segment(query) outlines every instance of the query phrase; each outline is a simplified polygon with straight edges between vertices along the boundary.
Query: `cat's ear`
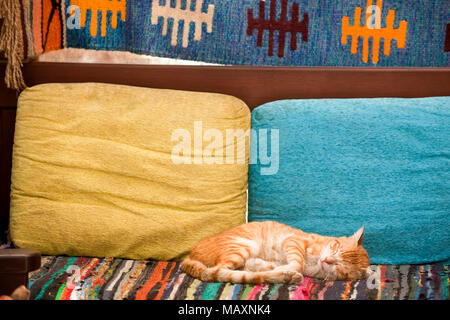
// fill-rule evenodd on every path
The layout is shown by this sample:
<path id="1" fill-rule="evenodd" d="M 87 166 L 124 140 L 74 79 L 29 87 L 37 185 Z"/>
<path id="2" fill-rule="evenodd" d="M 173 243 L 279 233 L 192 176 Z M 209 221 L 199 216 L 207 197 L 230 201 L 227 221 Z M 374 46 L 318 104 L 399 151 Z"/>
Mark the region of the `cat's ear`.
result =
<path id="1" fill-rule="evenodd" d="M 359 230 L 354 233 L 350 238 L 356 242 L 358 246 L 362 246 L 363 236 L 365 228 L 365 226 L 362 226 Z"/>

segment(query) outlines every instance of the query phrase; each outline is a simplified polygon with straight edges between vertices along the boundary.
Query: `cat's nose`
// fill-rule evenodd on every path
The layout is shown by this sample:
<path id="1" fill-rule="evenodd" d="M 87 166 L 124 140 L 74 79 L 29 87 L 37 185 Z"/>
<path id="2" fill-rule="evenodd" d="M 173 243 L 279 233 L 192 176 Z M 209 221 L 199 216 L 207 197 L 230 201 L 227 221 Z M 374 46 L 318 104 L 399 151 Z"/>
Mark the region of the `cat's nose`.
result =
<path id="1" fill-rule="evenodd" d="M 334 264 L 336 263 L 336 259 L 331 257 L 327 257 L 321 261 L 324 263 L 328 264 L 332 265 L 330 264 Z"/>

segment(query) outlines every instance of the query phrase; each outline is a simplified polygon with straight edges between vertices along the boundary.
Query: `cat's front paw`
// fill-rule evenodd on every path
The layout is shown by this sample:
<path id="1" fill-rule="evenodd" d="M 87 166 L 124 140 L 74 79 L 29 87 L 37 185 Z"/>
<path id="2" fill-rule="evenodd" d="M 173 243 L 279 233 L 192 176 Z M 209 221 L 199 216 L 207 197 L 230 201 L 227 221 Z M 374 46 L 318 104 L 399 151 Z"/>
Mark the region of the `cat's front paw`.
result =
<path id="1" fill-rule="evenodd" d="M 291 284 L 301 284 L 303 282 L 304 278 L 302 274 L 298 272 L 293 272 L 293 273 L 289 282 Z"/>

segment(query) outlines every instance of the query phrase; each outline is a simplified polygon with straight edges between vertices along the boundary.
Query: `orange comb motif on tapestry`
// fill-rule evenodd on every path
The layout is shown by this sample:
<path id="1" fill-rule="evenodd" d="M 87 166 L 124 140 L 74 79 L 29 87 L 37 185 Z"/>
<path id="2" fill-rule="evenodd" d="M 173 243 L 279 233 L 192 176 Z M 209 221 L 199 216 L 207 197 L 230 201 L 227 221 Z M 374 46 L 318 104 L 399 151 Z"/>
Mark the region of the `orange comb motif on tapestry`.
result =
<path id="1" fill-rule="evenodd" d="M 98 31 L 97 19 L 99 10 L 101 13 L 101 35 L 102 37 L 106 36 L 107 18 L 107 12 L 110 11 L 112 12 L 111 23 L 111 28 L 116 29 L 117 27 L 118 13 L 121 12 L 121 20 L 124 21 L 126 20 L 126 0 L 72 0 L 71 4 L 79 7 L 81 12 L 80 21 L 80 27 L 85 27 L 86 21 L 87 10 L 91 11 L 90 29 L 92 38 L 96 36 Z"/>
<path id="2" fill-rule="evenodd" d="M 381 25 L 381 12 L 383 3 L 382 0 L 377 0 L 376 6 L 372 5 L 372 0 L 368 0 L 366 11 L 366 20 L 363 26 L 360 26 L 361 12 L 361 7 L 355 7 L 355 14 L 353 26 L 349 25 L 349 17 L 345 15 L 342 19 L 342 33 L 341 44 L 346 45 L 348 36 L 352 36 L 351 51 L 352 55 L 357 53 L 357 49 L 359 37 L 363 38 L 363 55 L 362 59 L 364 63 L 368 63 L 369 49 L 369 38 L 372 38 L 373 42 L 373 46 L 372 63 L 377 64 L 379 60 L 380 40 L 384 37 L 384 56 L 390 56 L 391 41 L 395 39 L 397 43 L 397 47 L 401 49 L 405 48 L 407 25 L 407 21 L 400 21 L 399 28 L 394 30 L 395 10 L 389 10 L 386 20 L 386 27 L 382 28 Z M 375 9 L 374 14 L 371 10 Z M 372 21 L 374 17 L 376 20 Z"/>

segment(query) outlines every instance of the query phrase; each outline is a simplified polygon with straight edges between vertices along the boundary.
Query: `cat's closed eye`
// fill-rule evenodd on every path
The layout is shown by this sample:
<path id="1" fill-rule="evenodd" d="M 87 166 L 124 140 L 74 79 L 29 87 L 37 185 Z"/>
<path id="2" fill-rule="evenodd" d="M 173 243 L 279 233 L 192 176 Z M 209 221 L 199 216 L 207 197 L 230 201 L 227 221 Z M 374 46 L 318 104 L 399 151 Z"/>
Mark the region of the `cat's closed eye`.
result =
<path id="1" fill-rule="evenodd" d="M 330 247 L 331 250 L 333 254 L 337 254 L 340 248 L 340 245 L 338 241 L 336 240 L 334 241 L 333 241 Z"/>

